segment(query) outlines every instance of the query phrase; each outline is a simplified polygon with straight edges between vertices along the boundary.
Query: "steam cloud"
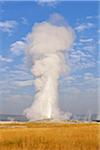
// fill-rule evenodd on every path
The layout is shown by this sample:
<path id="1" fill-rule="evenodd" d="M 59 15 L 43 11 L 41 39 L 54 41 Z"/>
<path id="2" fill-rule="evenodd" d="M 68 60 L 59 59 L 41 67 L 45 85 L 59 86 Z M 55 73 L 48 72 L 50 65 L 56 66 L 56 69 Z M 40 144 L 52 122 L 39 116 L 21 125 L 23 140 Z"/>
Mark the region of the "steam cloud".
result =
<path id="1" fill-rule="evenodd" d="M 56 119 L 61 117 L 61 114 L 58 105 L 58 98 L 59 100 L 58 91 L 58 80 L 61 74 L 62 74 L 67 70 L 67 66 L 64 59 L 64 53 L 66 52 L 73 42 L 73 32 L 71 28 L 67 25 L 66 26 L 64 22 L 62 25 L 59 19 L 60 18 L 61 20 L 61 15 L 59 18 L 59 15 L 55 14 L 55 16 L 53 16 L 53 23 L 52 21 L 39 23 L 34 25 L 33 28 L 32 32 L 28 36 L 28 52 L 32 57 L 33 64 L 31 69 L 32 73 L 33 74 L 35 79 L 34 83 L 35 85 L 36 91 L 33 103 L 31 107 L 26 109 L 25 111 L 27 116 L 30 120 L 43 119 L 47 119 L 51 118 Z M 56 15 L 56 19 L 57 25 L 54 21 Z"/>

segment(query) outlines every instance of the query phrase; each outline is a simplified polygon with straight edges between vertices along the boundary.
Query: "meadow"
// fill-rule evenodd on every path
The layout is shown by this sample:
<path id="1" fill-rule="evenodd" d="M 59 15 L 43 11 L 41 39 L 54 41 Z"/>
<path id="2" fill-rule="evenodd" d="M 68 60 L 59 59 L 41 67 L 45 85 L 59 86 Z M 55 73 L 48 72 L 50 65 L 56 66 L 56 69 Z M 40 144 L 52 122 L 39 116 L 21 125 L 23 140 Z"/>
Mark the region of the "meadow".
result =
<path id="1" fill-rule="evenodd" d="M 96 123 L 60 123 L 39 122 L 35 123 L 12 123 L 0 124 L 0 150 L 100 150 L 99 143 L 100 139 L 99 135 L 100 131 L 100 124 Z"/>

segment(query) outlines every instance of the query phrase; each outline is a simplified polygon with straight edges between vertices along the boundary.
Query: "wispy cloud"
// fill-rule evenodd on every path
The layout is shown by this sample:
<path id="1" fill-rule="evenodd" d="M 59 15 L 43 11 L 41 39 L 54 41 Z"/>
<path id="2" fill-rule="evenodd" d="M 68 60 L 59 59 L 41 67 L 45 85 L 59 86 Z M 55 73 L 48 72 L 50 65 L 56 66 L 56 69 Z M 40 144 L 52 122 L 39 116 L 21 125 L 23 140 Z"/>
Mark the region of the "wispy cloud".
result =
<path id="1" fill-rule="evenodd" d="M 69 63 L 72 69 L 70 69 L 74 71 L 72 72 L 84 71 L 87 69 L 92 69 L 96 70 L 97 66 L 95 65 L 97 65 L 98 53 L 98 48 L 97 44 L 98 40 L 97 41 L 98 35 L 98 24 L 93 21 L 98 21 L 96 20 L 96 16 L 87 16 L 83 19 L 79 19 L 75 26 L 77 26 L 73 29 L 75 29 L 76 36 L 76 40 L 74 44 L 73 49 L 70 50 L 69 55 Z M 94 19 L 95 17 L 95 20 Z"/>
<path id="2" fill-rule="evenodd" d="M 84 38 L 79 40 L 81 41 L 79 42 L 87 43 L 88 42 L 92 42 L 94 40 L 91 38 Z"/>
<path id="3" fill-rule="evenodd" d="M 24 95 L 16 94 L 11 94 L 13 95 L 9 95 L 9 97 L 5 99 L 12 102 L 15 101 L 13 102 L 23 101 L 23 102 L 27 100 L 31 100 L 32 99 L 32 95 L 22 94 Z"/>
<path id="4" fill-rule="evenodd" d="M 24 51 L 26 46 L 25 42 L 21 41 L 16 41 L 16 42 L 11 44 L 10 49 L 11 51 L 17 55 L 19 55 Z"/>
<path id="5" fill-rule="evenodd" d="M 26 87 L 33 85 L 33 80 L 22 80 L 20 81 L 15 81 L 15 84 L 20 87 L 25 87 L 28 86 Z"/>
<path id="6" fill-rule="evenodd" d="M 13 61 L 13 59 L 6 57 L 2 57 L 4 56 L 0 55 L 0 61 L 7 62 L 8 63 Z"/>
<path id="7" fill-rule="evenodd" d="M 61 1 L 55 0 L 35 0 L 35 3 L 36 1 L 39 5 L 43 6 L 46 5 L 51 7 L 55 7 L 57 5 L 55 4 L 59 4 L 57 3 Z"/>
<path id="8" fill-rule="evenodd" d="M 80 70 L 88 68 L 91 68 L 95 66 L 95 60 L 93 56 L 88 52 L 83 51 L 85 50 L 82 50 L 78 49 L 80 50 L 73 49 L 70 51 L 69 58 L 69 63 L 72 71 Z"/>
<path id="9" fill-rule="evenodd" d="M 87 29 L 93 28 L 94 26 L 94 24 L 89 22 L 88 23 L 84 23 L 77 26 L 75 28 L 76 31 L 81 32 Z"/>
<path id="10" fill-rule="evenodd" d="M 89 19 L 93 19 L 93 16 L 86 16 L 87 21 Z"/>
<path id="11" fill-rule="evenodd" d="M 3 32 L 11 33 L 16 26 L 17 26 L 17 22 L 13 20 L 8 20 L 6 21 L 0 21 L 0 30 Z"/>
<path id="12" fill-rule="evenodd" d="M 30 88 L 31 90 L 31 86 L 33 82 L 32 81 L 32 76 L 27 67 L 27 66 L 24 65 L 26 64 L 16 64 L 18 65 L 14 64 L 14 65 L 12 64 L 11 66 L 7 64 L 6 67 L 4 63 L 3 65 L 1 62 L 0 67 L 1 65 L 0 69 L 1 67 L 0 72 L 0 94 L 2 94 L 2 96 L 6 95 L 8 92 L 8 94 L 12 93 L 10 94 L 17 93 L 26 93 L 24 94 L 28 93 L 27 89 L 26 91 L 25 88 L 29 89 Z"/>
<path id="13" fill-rule="evenodd" d="M 25 25 L 28 25 L 28 20 L 24 17 L 21 18 L 21 23 Z"/>
<path id="14" fill-rule="evenodd" d="M 79 76 L 75 76 L 71 75 L 67 77 L 65 77 L 61 80 L 60 81 L 60 86 L 61 84 L 60 90 L 65 91 L 69 88 L 74 88 L 72 87 L 76 88 L 79 88 L 82 92 L 84 90 L 88 90 L 92 88 L 98 90 L 100 79 L 100 78 L 96 76 L 92 73 L 88 72 L 83 73 L 85 74 Z"/>

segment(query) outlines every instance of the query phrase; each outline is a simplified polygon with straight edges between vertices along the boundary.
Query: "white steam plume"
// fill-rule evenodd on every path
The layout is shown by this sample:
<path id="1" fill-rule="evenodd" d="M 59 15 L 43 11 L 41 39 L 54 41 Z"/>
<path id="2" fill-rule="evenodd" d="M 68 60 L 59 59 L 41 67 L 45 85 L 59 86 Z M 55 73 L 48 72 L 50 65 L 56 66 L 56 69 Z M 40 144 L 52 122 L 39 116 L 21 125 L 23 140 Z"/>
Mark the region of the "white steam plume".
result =
<path id="1" fill-rule="evenodd" d="M 32 67 L 32 74 L 34 75 L 35 79 L 34 83 L 36 88 L 36 93 L 34 99 L 34 101 L 31 107 L 25 110 L 27 116 L 30 120 L 43 119 L 53 118 L 54 119 L 60 118 L 60 111 L 58 105 L 58 98 L 59 100 L 58 93 L 58 80 L 61 74 L 62 74 L 67 70 L 67 66 L 64 59 L 64 53 L 71 45 L 73 41 L 73 32 L 71 28 L 67 26 L 63 25 L 59 25 L 49 22 L 42 22 L 44 23 L 39 23 L 34 25 L 33 28 L 32 33 L 29 34 L 28 39 L 28 52 L 32 57 L 33 64 Z"/>

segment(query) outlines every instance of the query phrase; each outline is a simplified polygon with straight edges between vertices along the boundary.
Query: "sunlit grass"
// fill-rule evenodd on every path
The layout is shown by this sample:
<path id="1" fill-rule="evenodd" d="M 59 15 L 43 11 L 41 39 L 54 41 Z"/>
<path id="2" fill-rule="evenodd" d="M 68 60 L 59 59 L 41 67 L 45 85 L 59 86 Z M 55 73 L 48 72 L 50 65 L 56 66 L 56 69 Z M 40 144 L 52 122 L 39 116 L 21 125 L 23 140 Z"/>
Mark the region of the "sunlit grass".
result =
<path id="1" fill-rule="evenodd" d="M 74 124 L 60 123 L 23 123 L 21 124 L 17 123 L 14 123 L 10 124 L 2 124 L 0 128 L 0 150 L 99 150 L 99 132 L 100 126 L 99 124 L 87 123 Z"/>

